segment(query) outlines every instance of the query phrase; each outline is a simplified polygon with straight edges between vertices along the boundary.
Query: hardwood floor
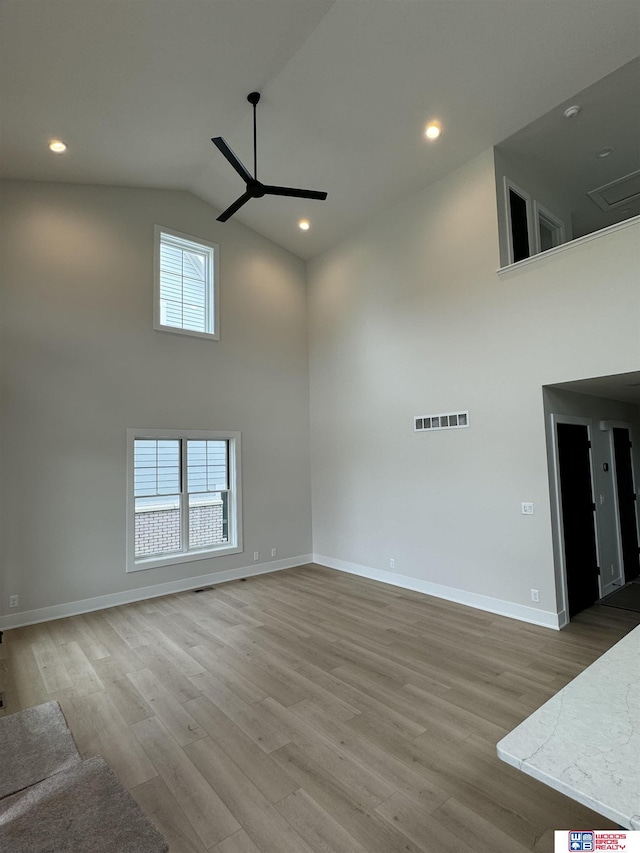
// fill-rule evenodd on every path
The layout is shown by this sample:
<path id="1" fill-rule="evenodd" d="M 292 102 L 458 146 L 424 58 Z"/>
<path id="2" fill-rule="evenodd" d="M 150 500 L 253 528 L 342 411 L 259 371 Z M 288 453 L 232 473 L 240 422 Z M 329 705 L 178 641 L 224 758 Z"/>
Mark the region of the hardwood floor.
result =
<path id="1" fill-rule="evenodd" d="M 83 758 L 101 754 L 169 841 L 171 853 L 454 853 L 512 853 L 553 850 L 553 828 L 614 828 L 609 822 L 496 759 L 496 742 L 640 622 L 640 614 L 596 606 L 578 616 L 565 631 L 555 632 L 312 565 L 228 584 L 200 593 L 183 593 L 6 632 L 0 650 L 0 683 L 9 713 L 55 698 L 60 702 Z"/>

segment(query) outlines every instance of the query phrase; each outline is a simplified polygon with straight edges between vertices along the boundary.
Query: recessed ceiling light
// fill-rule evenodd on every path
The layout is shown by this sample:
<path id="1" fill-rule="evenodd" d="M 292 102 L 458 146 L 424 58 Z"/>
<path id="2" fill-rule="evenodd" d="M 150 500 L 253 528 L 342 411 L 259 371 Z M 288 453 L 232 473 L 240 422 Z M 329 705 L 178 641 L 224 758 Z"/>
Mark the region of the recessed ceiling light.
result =
<path id="1" fill-rule="evenodd" d="M 67 147 L 65 143 L 58 139 L 54 139 L 50 141 L 49 146 L 50 150 L 56 153 L 62 153 L 66 151 Z"/>
<path id="2" fill-rule="evenodd" d="M 425 137 L 431 140 L 435 140 L 440 136 L 441 132 L 441 128 L 439 124 L 435 122 L 430 122 L 425 129 Z"/>
<path id="3" fill-rule="evenodd" d="M 597 157 L 602 159 L 607 157 L 611 154 L 613 149 L 611 148 L 604 148 L 596 154 Z"/>
<path id="4" fill-rule="evenodd" d="M 310 223 L 307 219 L 303 219 L 298 222 L 298 225 L 301 230 L 306 231 L 310 229 Z"/>
<path id="5" fill-rule="evenodd" d="M 564 110 L 564 116 L 569 119 L 576 117 L 579 113 L 581 108 L 577 105 L 573 105 Z"/>

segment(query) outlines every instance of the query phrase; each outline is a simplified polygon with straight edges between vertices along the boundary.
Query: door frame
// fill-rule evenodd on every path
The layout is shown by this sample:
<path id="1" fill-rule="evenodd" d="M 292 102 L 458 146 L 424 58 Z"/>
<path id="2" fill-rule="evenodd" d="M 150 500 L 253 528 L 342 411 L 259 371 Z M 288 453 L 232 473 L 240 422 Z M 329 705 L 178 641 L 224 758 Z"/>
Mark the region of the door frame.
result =
<path id="1" fill-rule="evenodd" d="M 620 512 L 618 498 L 618 490 L 616 460 L 613 429 L 618 428 L 627 429 L 632 445 L 635 440 L 633 427 L 630 422 L 609 420 L 609 447 L 611 462 L 613 501 L 616 524 L 615 523 L 616 543 L 618 556 L 619 574 L 616 579 L 621 587 L 626 583 L 620 523 Z M 638 496 L 637 485 L 638 481 L 636 477 L 633 451 L 630 454 L 631 474 L 634 493 Z M 640 515 L 638 509 L 638 501 L 636 498 L 635 505 L 636 528 L 638 543 L 640 548 Z"/>
<path id="2" fill-rule="evenodd" d="M 570 621 L 568 600 L 569 602 L 565 554 L 564 525 L 561 495 L 557 425 L 564 424 L 586 426 L 589 445 L 589 456 L 592 502 L 596 509 L 593 514 L 595 543 L 597 563 L 600 567 L 600 548 L 598 532 L 598 520 L 595 488 L 592 441 L 593 423 L 591 418 L 550 413 L 551 430 L 553 439 L 552 444 L 552 487 L 553 516 L 557 525 L 558 543 L 558 567 L 560 575 L 562 599 L 560 611 L 558 615 L 559 627 L 564 628 Z M 601 572 L 598 577 L 598 587 L 600 598 L 603 593 Z"/>

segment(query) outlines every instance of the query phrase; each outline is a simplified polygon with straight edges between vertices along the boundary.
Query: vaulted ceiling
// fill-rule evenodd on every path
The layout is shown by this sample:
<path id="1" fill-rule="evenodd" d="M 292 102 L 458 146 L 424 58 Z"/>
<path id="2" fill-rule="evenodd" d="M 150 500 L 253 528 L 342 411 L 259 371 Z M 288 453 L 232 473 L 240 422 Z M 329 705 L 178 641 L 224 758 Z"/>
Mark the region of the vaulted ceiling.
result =
<path id="1" fill-rule="evenodd" d="M 264 182 L 327 190 L 327 202 L 279 198 L 252 199 L 235 218 L 302 257 L 309 258 L 344 238 L 379 210 L 424 187 L 634 58 L 640 51 L 640 7 L 636 0 L 303 0 L 4 0 L 0 5 L 0 175 L 10 178 L 188 189 L 222 211 L 244 190 L 241 180 L 209 140 L 220 134 L 248 166 L 252 163 L 251 109 L 245 97 L 253 89 L 263 93 L 258 109 L 259 173 Z M 444 130 L 438 142 L 428 143 L 422 135 L 426 121 L 438 119 Z M 66 154 L 55 157 L 46 146 L 53 136 L 68 144 Z M 295 225 L 304 216 L 313 226 L 304 234 Z"/>

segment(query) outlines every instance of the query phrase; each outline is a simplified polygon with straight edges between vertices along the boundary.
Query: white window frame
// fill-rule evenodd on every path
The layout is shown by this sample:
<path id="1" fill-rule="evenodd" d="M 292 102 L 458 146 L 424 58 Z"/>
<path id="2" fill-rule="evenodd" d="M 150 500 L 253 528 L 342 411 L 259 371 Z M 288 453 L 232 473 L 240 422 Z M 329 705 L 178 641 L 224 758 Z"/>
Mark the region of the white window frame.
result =
<path id="1" fill-rule="evenodd" d="M 543 251 L 541 246 L 540 233 L 540 221 L 553 233 L 553 249 L 566 242 L 565 235 L 565 227 L 562 221 L 536 200 L 534 200 L 533 205 L 534 231 L 535 238 L 534 243 L 535 254 L 539 254 Z"/>
<path id="2" fill-rule="evenodd" d="M 533 224 L 533 217 L 532 200 L 530 194 L 523 190 L 506 176 L 504 176 L 504 199 L 506 218 L 506 229 L 507 239 L 508 261 L 509 265 L 515 263 L 514 259 L 513 236 L 512 229 L 511 212 L 510 191 L 512 191 L 524 200 L 526 207 L 527 231 L 529 247 L 529 257 L 536 253 L 535 248 L 538 242 Z"/>
<path id="3" fill-rule="evenodd" d="M 127 429 L 127 522 L 126 571 L 131 572 L 239 553 L 243 552 L 242 535 L 241 456 L 241 433 L 230 431 L 143 429 Z M 184 484 L 185 474 L 184 465 L 186 440 L 225 440 L 229 442 L 229 461 L 228 542 L 221 545 L 199 550 L 184 550 L 166 555 L 135 559 L 135 508 L 134 485 L 134 443 L 136 439 L 164 439 L 183 440 L 183 452 L 181 458 L 181 480 Z M 181 530 L 184 524 L 185 501 L 181 498 Z M 185 494 L 183 486 L 180 493 Z"/>
<path id="4" fill-rule="evenodd" d="M 153 326 L 155 330 L 214 340 L 219 340 L 219 247 L 216 243 L 156 224 L 154 228 L 154 303 Z M 161 320 L 160 279 L 160 256 L 161 244 L 163 235 L 192 243 L 212 252 L 211 260 L 208 266 L 208 287 L 206 311 L 206 330 L 201 332 L 180 327 L 163 324 Z"/>

